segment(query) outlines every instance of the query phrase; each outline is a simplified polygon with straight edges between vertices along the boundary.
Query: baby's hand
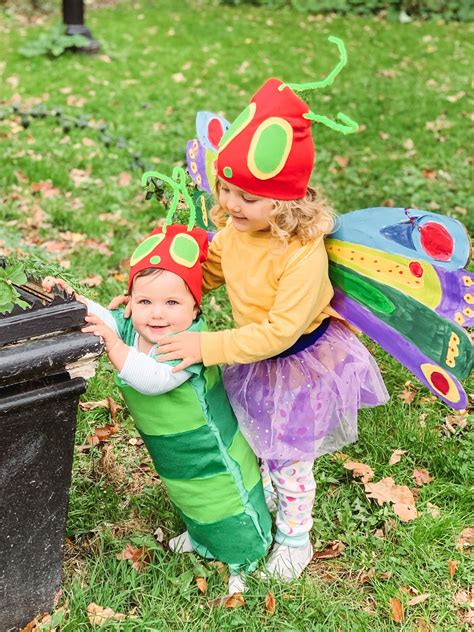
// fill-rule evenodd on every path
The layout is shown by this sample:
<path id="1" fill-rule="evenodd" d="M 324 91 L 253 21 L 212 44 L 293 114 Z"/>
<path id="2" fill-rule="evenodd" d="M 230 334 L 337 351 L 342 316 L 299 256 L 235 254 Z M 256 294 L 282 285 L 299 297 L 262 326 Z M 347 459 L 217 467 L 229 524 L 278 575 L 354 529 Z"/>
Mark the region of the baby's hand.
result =
<path id="1" fill-rule="evenodd" d="M 129 318 L 131 315 L 131 300 L 129 295 L 125 294 L 124 295 L 120 295 L 113 298 L 106 309 L 113 310 L 123 305 L 125 305 L 124 318 Z"/>
<path id="2" fill-rule="evenodd" d="M 114 330 L 107 325 L 95 314 L 88 314 L 85 319 L 88 325 L 80 330 L 85 333 L 92 333 L 102 338 L 104 342 L 106 351 L 108 354 L 117 343 L 120 339 Z"/>
<path id="3" fill-rule="evenodd" d="M 51 276 L 48 276 L 43 279 L 42 284 L 43 289 L 48 292 L 51 293 L 56 285 L 57 286 L 69 293 L 73 293 L 75 291 L 71 287 L 67 285 L 63 279 Z"/>
<path id="4" fill-rule="evenodd" d="M 63 279 L 51 276 L 46 276 L 42 282 L 42 286 L 44 290 L 50 293 L 52 292 L 55 286 L 60 288 L 70 294 L 74 293 L 77 300 L 82 303 L 86 304 L 86 300 L 84 296 L 77 294 L 73 288 L 67 284 Z"/>

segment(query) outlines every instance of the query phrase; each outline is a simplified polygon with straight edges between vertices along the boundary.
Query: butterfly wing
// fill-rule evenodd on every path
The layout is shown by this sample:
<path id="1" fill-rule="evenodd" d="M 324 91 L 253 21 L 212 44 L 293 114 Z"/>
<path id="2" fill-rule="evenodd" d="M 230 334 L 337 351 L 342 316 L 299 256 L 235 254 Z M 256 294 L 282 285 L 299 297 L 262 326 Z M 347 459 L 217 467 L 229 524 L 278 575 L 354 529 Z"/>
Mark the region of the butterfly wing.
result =
<path id="1" fill-rule="evenodd" d="M 454 408 L 464 408 L 467 404 L 466 396 L 459 381 L 470 374 L 474 358 L 470 337 L 460 328 L 473 323 L 474 275 L 460 268 L 470 260 L 470 244 L 464 227 L 454 219 L 418 210 L 381 208 L 355 211 L 341 217 L 337 229 L 326 242 L 330 263 L 330 275 L 336 291 L 333 305 L 340 314 L 378 343 L 405 366 L 446 403 Z"/>
<path id="2" fill-rule="evenodd" d="M 209 112 L 198 112 L 196 118 L 196 126 L 197 138 L 187 142 L 186 151 L 188 170 L 193 180 L 201 190 L 211 193 L 214 189 L 216 174 L 215 162 L 219 148 L 219 143 L 223 135 L 229 127 L 229 123 L 224 118 Z"/>

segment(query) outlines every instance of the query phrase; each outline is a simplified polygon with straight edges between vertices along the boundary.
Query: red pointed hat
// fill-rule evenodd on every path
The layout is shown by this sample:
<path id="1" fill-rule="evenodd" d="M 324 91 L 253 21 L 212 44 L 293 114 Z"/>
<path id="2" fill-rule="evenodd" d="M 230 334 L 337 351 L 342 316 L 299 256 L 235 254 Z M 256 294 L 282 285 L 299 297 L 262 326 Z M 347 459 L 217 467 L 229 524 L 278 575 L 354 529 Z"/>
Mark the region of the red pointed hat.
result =
<path id="1" fill-rule="evenodd" d="M 308 105 L 287 86 L 280 88 L 283 84 L 280 80 L 273 78 L 266 81 L 253 97 L 249 104 L 233 123 L 221 139 L 217 161 L 217 172 L 220 178 L 252 194 L 277 199 L 296 199 L 304 197 L 312 171 L 315 154 L 311 130 L 311 120 L 302 116 L 310 112 Z"/>
<path id="2" fill-rule="evenodd" d="M 174 224 L 158 228 L 151 232 L 137 247 L 131 257 L 128 287 L 129 293 L 135 277 L 139 272 L 148 268 L 154 268 L 167 270 L 176 274 L 184 280 L 199 306 L 202 296 L 202 271 L 201 264 L 206 260 L 208 251 L 208 235 L 206 231 L 200 228 L 194 228 L 190 230 L 185 225 Z"/>

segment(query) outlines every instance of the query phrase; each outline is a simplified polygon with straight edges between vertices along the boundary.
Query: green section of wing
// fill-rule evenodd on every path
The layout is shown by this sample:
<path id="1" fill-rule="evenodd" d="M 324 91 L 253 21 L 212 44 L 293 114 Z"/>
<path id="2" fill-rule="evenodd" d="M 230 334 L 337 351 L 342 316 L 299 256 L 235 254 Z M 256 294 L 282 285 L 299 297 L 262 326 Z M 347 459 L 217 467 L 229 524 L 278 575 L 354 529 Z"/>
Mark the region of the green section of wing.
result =
<path id="1" fill-rule="evenodd" d="M 469 338 L 463 329 L 412 298 L 393 288 L 375 281 L 337 264 L 330 262 L 330 277 L 333 284 L 349 297 L 365 307 L 375 316 L 398 332 L 413 344 L 424 354 L 459 379 L 465 378 L 469 375 L 473 361 L 473 349 Z"/>

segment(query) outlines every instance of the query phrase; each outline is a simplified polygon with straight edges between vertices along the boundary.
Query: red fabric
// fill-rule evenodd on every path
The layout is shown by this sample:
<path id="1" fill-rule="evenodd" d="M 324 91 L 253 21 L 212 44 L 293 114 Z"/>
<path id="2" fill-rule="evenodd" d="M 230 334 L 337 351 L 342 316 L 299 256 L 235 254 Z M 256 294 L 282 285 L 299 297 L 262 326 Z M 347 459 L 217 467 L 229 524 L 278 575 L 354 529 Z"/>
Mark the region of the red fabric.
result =
<path id="1" fill-rule="evenodd" d="M 128 287 L 129 293 L 132 285 L 133 280 L 137 273 L 148 268 L 156 268 L 170 271 L 181 277 L 185 281 L 199 306 L 202 296 L 202 269 L 201 264 L 207 259 L 209 238 L 207 232 L 200 228 L 196 227 L 189 231 L 186 226 L 177 224 L 167 226 L 164 240 L 160 243 L 149 253 L 130 268 Z M 191 236 L 196 241 L 199 248 L 199 255 L 195 264 L 191 267 L 179 264 L 170 256 L 170 247 L 175 236 L 182 233 Z M 154 235 L 163 233 L 162 226 L 151 232 L 144 241 Z M 150 259 L 157 256 L 161 257 L 159 263 L 152 263 Z"/>
<path id="2" fill-rule="evenodd" d="M 282 84 L 280 80 L 273 78 L 266 81 L 250 101 L 256 104 L 256 112 L 249 124 L 219 152 L 217 159 L 217 171 L 220 178 L 252 194 L 275 199 L 290 200 L 304 197 L 313 167 L 315 153 L 311 130 L 311 121 L 301 116 L 310 111 L 308 105 L 295 94 L 290 88 L 286 87 L 281 91 L 277 88 Z M 292 146 L 282 170 L 273 177 L 265 180 L 255 177 L 248 168 L 247 160 L 251 141 L 260 124 L 270 117 L 279 117 L 288 121 L 293 131 L 293 139 Z M 232 177 L 224 175 L 225 167 L 232 169 Z"/>

